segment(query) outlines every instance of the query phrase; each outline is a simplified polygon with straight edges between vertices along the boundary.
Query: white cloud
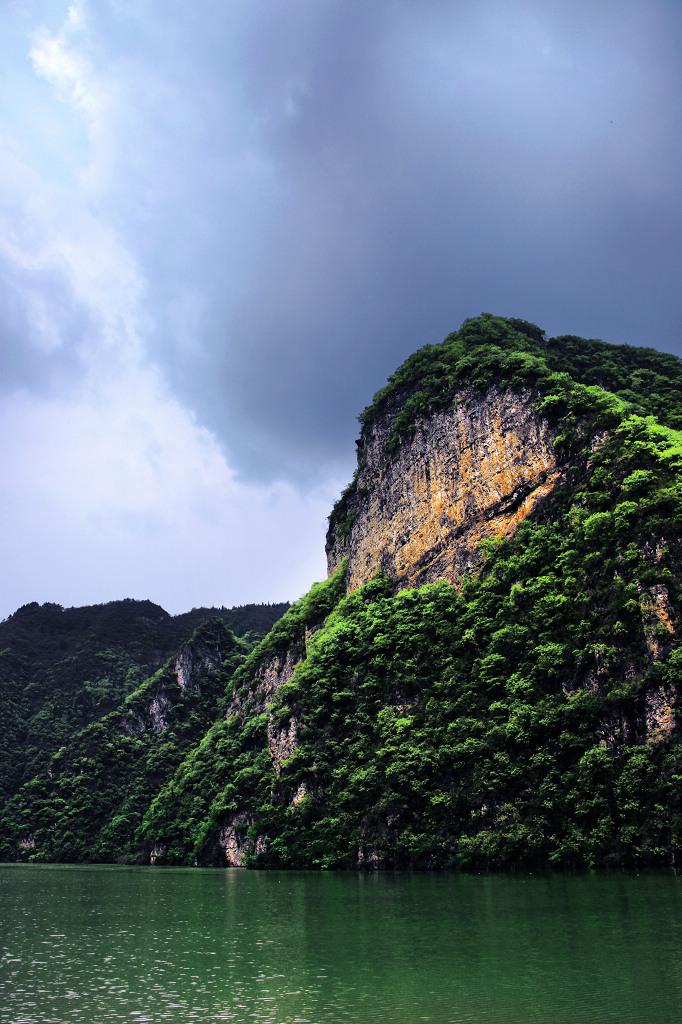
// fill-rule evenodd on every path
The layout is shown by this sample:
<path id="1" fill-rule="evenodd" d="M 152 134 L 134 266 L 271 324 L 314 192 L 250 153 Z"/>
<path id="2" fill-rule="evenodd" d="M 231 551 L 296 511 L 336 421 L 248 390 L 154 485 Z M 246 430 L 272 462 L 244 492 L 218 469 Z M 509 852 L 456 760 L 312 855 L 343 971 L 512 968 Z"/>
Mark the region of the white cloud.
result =
<path id="1" fill-rule="evenodd" d="M 68 104 L 83 117 L 91 127 L 96 126 L 103 104 L 91 63 L 78 49 L 76 45 L 86 26 L 85 3 L 77 0 L 68 9 L 66 19 L 59 32 L 53 36 L 44 28 L 36 32 L 30 54 L 36 74 L 46 79 L 53 85 L 58 99 Z"/>
<path id="2" fill-rule="evenodd" d="M 344 481 L 326 481 L 305 496 L 284 482 L 252 487 L 237 480 L 217 440 L 170 392 L 162 373 L 146 354 L 146 338 L 154 326 L 145 274 L 133 244 L 120 233 L 120 208 L 109 194 L 120 164 L 127 125 L 119 101 L 134 88 L 134 75 L 117 88 L 113 66 L 93 60 L 86 2 L 77 0 L 55 33 L 43 28 L 33 34 L 30 56 L 34 73 L 53 87 L 49 93 L 24 92 L 27 117 L 0 126 L 0 265 L 24 334 L 13 339 L 12 362 L 21 364 L 21 349 L 33 348 L 32 371 L 43 358 L 42 379 L 50 374 L 47 355 L 62 350 L 75 353 L 70 373 L 50 389 L 34 390 L 8 390 L 0 402 L 0 529 L 3 569 L 0 616 L 31 600 L 79 604 L 128 596 L 152 598 L 174 613 L 202 604 L 226 604 L 294 598 L 324 575 L 324 520 Z M 204 297 L 196 285 L 178 291 L 173 303 L 181 335 L 172 342 L 192 352 Z M 46 134 L 41 147 L 31 143 L 31 123 L 62 125 Z M 85 125 L 85 144 L 73 145 L 73 123 Z M 132 118 L 139 140 L 143 142 L 143 128 Z"/>
<path id="3" fill-rule="evenodd" d="M 233 470 L 261 478 L 325 479 L 331 459 L 351 458 L 355 414 L 409 350 L 438 338 L 483 307 L 528 317 L 551 329 L 644 344 L 678 329 L 679 290 L 674 274 L 679 218 L 679 18 L 666 3 L 606 3 L 316 4 L 308 0 L 175 4 L 144 0 L 33 0 L 7 6 L 0 47 L 0 410 L 6 607 L 34 598 L 74 602 L 132 593 L 170 602 L 180 583 L 189 603 L 286 597 L 322 571 L 324 518 L 343 481 L 330 481 L 306 497 L 282 483 L 247 487 Z"/>
<path id="4" fill-rule="evenodd" d="M 0 615 L 29 600 L 53 600 L 63 604 L 102 601 L 122 596 L 150 597 L 176 613 L 201 604 L 229 604 L 297 597 L 325 573 L 323 546 L 325 518 L 342 482 L 329 480 L 305 497 L 285 483 L 251 487 L 236 480 L 213 436 L 195 423 L 191 415 L 167 395 L 156 371 L 137 368 L 108 381 L 96 380 L 65 397 L 43 400 L 18 392 L 0 410 L 0 434 L 7 440 L 1 457 L 0 498 L 5 585 Z"/>

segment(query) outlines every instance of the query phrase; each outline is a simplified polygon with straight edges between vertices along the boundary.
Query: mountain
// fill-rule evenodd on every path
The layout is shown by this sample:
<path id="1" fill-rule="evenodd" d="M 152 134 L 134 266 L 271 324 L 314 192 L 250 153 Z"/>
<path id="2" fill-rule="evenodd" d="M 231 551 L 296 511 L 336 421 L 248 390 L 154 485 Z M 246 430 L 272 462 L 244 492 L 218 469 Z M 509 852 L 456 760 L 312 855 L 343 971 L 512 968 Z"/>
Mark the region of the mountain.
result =
<path id="1" fill-rule="evenodd" d="M 466 322 L 443 342 L 419 350 L 400 367 L 361 416 L 357 472 L 330 515 L 327 549 L 330 577 L 289 609 L 253 651 L 237 651 L 219 636 L 210 663 L 194 659 L 196 687 L 212 684 L 213 722 L 165 763 L 139 759 L 128 773 L 123 755 L 114 763 L 119 799 L 132 809 L 119 834 L 101 783 L 104 746 L 127 744 L 130 703 L 93 728 L 103 732 L 86 760 L 86 732 L 66 746 L 43 775 L 24 786 L 2 813 L 0 854 L 11 859 L 119 859 L 211 865 L 373 868 L 676 867 L 682 850 L 679 630 L 682 536 L 682 365 L 671 355 L 568 336 L 549 340 L 535 324 L 486 314 Z M 179 675 L 174 663 L 134 698 L 135 741 L 156 751 L 173 725 L 164 709 L 176 707 Z M 90 793 L 90 819 L 70 813 L 83 792 Z M 183 703 L 178 722 L 192 717 Z"/>
<path id="2" fill-rule="evenodd" d="M 289 605 L 249 605 L 231 609 L 196 609 L 176 617 L 149 601 L 122 600 L 99 605 L 66 609 L 56 604 L 27 604 L 0 623 L 0 706 L 2 710 L 2 744 L 0 748 L 0 807 L 20 786 L 46 767 L 52 755 L 82 728 L 111 711 L 167 661 L 202 622 L 217 616 L 239 636 L 250 632 L 260 639 Z"/>

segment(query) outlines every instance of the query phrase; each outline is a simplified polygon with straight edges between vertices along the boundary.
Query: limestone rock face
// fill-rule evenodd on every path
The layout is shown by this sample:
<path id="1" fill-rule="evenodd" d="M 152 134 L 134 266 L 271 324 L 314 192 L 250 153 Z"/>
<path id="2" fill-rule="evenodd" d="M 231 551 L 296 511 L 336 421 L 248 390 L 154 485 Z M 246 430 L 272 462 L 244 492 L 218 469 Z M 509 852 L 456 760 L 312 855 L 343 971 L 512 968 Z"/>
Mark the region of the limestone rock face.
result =
<path id="1" fill-rule="evenodd" d="M 246 839 L 246 831 L 250 823 L 248 817 L 235 815 L 230 818 L 228 822 L 220 831 L 218 842 L 224 853 L 226 866 L 240 867 L 244 864 L 248 851 L 248 845 Z"/>
<path id="2" fill-rule="evenodd" d="M 137 704 L 134 709 L 128 709 L 121 721 L 120 730 L 130 736 L 145 734 L 148 730 L 158 734 L 166 728 L 172 715 L 174 706 L 173 697 L 168 687 L 168 680 L 161 678 L 158 683 L 150 688 L 145 700 Z M 202 695 L 202 682 L 208 674 L 218 669 L 222 660 L 222 652 L 220 648 L 202 643 L 191 642 L 184 645 L 174 662 L 174 671 L 180 693 L 184 695 L 195 694 Z"/>
<path id="3" fill-rule="evenodd" d="M 204 673 L 213 671 L 220 663 L 220 653 L 203 647 L 198 649 L 196 645 L 186 644 L 177 656 L 174 667 L 177 677 L 178 684 L 182 693 L 189 692 L 201 693 L 201 681 Z"/>
<path id="4" fill-rule="evenodd" d="M 272 715 L 272 704 L 280 687 L 292 680 L 295 669 L 305 658 L 305 647 L 289 648 L 282 654 L 265 663 L 258 671 L 253 679 L 246 695 L 233 694 L 227 705 L 224 717 L 229 718 L 236 714 L 244 719 L 265 713 L 269 716 L 267 728 L 268 744 L 268 752 L 274 768 L 275 776 L 279 777 L 282 765 L 296 750 L 298 737 L 298 722 L 294 716 L 285 725 L 280 726 Z M 304 794 L 300 793 L 299 802 Z M 306 647 L 308 634 L 306 630 Z"/>
<path id="5" fill-rule="evenodd" d="M 417 421 L 414 431 L 389 455 L 389 440 L 398 405 L 366 429 L 359 444 L 357 481 L 344 506 L 332 516 L 326 545 L 329 575 L 335 571 L 343 557 L 348 556 L 348 590 L 356 589 L 382 570 L 403 589 L 443 579 L 454 583 L 479 560 L 478 546 L 482 538 L 508 535 L 537 508 L 561 478 L 554 447 L 555 435 L 547 421 L 534 409 L 532 392 L 493 387 L 485 395 L 470 388 L 459 392 L 452 407 Z"/>
<path id="6" fill-rule="evenodd" d="M 295 669 L 304 656 L 298 649 L 287 649 L 283 654 L 274 657 L 259 668 L 253 678 L 245 695 L 234 693 L 226 708 L 225 719 L 237 715 L 244 718 L 270 712 L 272 702 L 280 686 L 291 681 Z M 287 741 L 280 739 L 272 740 L 275 747 Z"/>

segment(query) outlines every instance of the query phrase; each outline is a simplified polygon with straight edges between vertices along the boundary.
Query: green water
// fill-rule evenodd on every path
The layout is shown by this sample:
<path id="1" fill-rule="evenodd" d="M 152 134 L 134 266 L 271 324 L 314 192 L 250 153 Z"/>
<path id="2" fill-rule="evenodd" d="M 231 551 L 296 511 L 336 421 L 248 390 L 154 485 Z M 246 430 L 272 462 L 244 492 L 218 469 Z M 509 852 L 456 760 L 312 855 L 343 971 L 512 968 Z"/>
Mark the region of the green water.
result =
<path id="1" fill-rule="evenodd" d="M 321 874 L 106 867 L 0 866 L 0 1022 L 4 1024 L 138 1022 L 272 1022 L 278 1024 L 369 1022 L 542 1022 L 548 1024 L 602 1022 L 666 1024 L 682 1020 L 682 883 L 673 877 L 533 877 Z"/>

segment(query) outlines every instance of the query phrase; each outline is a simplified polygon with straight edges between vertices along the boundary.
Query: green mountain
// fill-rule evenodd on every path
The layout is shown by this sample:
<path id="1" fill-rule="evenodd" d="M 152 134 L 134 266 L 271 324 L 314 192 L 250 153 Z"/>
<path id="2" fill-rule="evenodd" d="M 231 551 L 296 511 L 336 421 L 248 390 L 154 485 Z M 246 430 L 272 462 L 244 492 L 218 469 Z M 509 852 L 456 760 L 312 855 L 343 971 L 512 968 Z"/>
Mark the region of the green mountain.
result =
<path id="1" fill-rule="evenodd" d="M 57 604 L 27 604 L 0 623 L 0 706 L 2 710 L 2 744 L 0 748 L 0 806 L 25 782 L 46 768 L 51 757 L 81 729 L 114 709 L 169 659 L 202 622 L 217 616 L 238 635 L 253 634 L 255 639 L 264 636 L 289 605 L 246 605 L 231 609 L 197 609 L 174 617 L 150 601 L 123 600 L 100 605 L 66 609 Z"/>
<path id="2" fill-rule="evenodd" d="M 682 758 L 679 691 L 682 653 L 679 641 L 682 531 L 682 366 L 672 355 L 568 337 L 548 339 L 535 324 L 485 314 L 406 360 L 362 414 L 356 475 L 331 513 L 327 543 L 329 578 L 289 609 L 254 650 L 246 651 L 230 634 L 200 631 L 169 665 L 108 716 L 76 737 L 6 805 L 0 823 L 0 856 L 11 859 L 137 859 L 153 863 L 344 868 L 676 867 L 682 852 Z"/>

